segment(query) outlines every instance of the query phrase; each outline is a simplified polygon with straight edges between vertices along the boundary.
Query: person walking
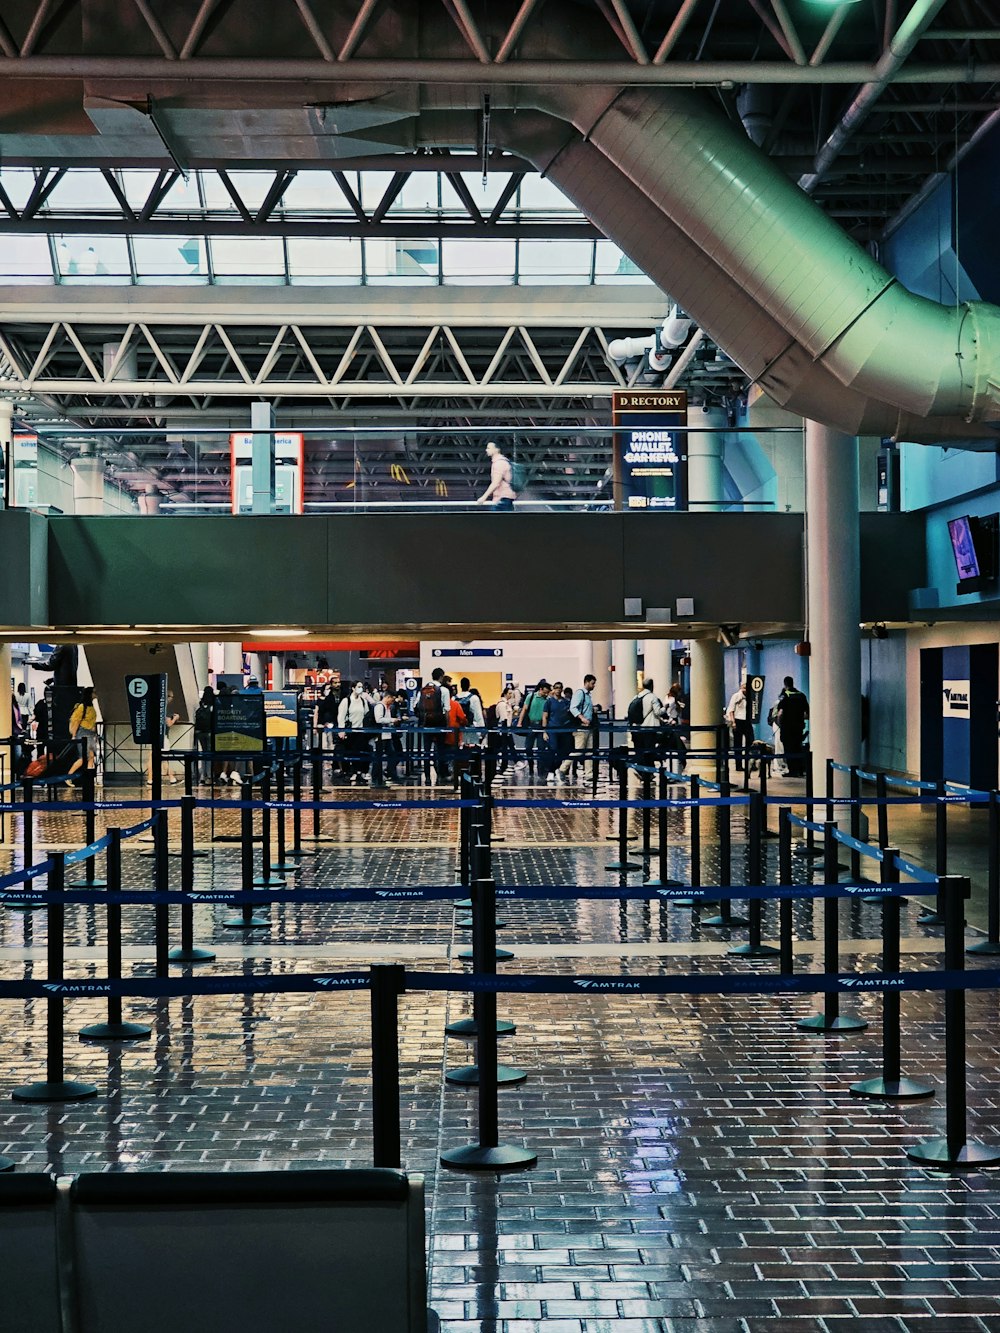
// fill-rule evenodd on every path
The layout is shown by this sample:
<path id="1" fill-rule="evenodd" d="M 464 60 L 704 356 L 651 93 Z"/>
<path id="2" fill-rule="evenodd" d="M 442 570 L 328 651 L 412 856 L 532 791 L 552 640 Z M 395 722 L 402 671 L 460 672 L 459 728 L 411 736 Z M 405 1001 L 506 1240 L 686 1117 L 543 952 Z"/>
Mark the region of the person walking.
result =
<path id="1" fill-rule="evenodd" d="M 798 778 L 804 777 L 806 772 L 804 751 L 806 722 L 809 716 L 808 700 L 804 693 L 796 688 L 792 676 L 785 676 L 783 683 L 783 689 L 772 711 L 772 715 L 778 727 L 788 776 Z"/>
<path id="2" fill-rule="evenodd" d="M 546 770 L 545 781 L 551 785 L 555 784 L 558 778 L 564 783 L 570 781 L 563 767 L 569 763 L 573 748 L 574 736 L 571 712 L 572 690 L 554 687 L 543 710 L 543 726 L 546 743 L 545 762 Z"/>
<path id="3" fill-rule="evenodd" d="M 73 785 L 73 775 L 86 766 L 89 771 L 96 768 L 97 719 L 96 700 L 94 687 L 84 687 L 80 692 L 80 697 L 71 714 L 69 722 L 69 738 L 77 744 L 77 754 L 69 770 L 65 780 L 68 785 Z"/>
<path id="4" fill-rule="evenodd" d="M 380 729 L 375 740 L 375 754 L 371 786 L 376 787 L 385 787 L 398 780 L 394 749 L 393 751 L 394 729 L 398 723 L 395 714 L 396 697 L 394 692 L 386 689 L 381 700 L 375 703 L 373 711 L 375 725 Z"/>
<path id="5" fill-rule="evenodd" d="M 582 686 L 573 691 L 569 707 L 570 718 L 574 727 L 572 748 L 580 757 L 596 749 L 596 733 L 593 694 L 597 682 L 594 674 L 586 674 Z M 568 780 L 572 767 L 572 753 L 565 757 L 560 766 L 560 772 L 564 778 Z M 592 757 L 590 761 L 591 767 L 595 761 Z"/>
<path id="6" fill-rule="evenodd" d="M 543 711 L 551 688 L 549 682 L 542 678 L 533 691 L 527 691 L 518 720 L 518 727 L 526 732 L 524 751 L 524 760 L 527 764 L 530 772 L 534 772 L 534 752 L 537 743 L 539 755 L 544 742 L 541 736 Z"/>
<path id="7" fill-rule="evenodd" d="M 512 465 L 494 441 L 489 441 L 486 446 L 486 454 L 490 461 L 491 471 L 489 487 L 475 503 L 482 505 L 493 499 L 493 511 L 509 511 L 513 509 L 513 504 L 516 494 L 512 484 Z"/>
<path id="8" fill-rule="evenodd" d="M 636 763 L 643 766 L 652 766 L 656 755 L 658 733 L 664 712 L 663 702 L 654 693 L 654 682 L 651 677 L 643 680 L 643 688 L 630 702 L 627 712 L 627 721 L 630 727 L 632 742 Z"/>
<path id="9" fill-rule="evenodd" d="M 513 732 L 519 711 L 514 687 L 508 684 L 503 690 L 495 708 L 498 735 L 497 740 L 498 772 L 504 772 L 509 764 L 513 765 L 516 759 L 516 749 Z"/>
<path id="10" fill-rule="evenodd" d="M 201 758 L 196 770 L 198 781 L 206 785 L 210 782 L 214 774 L 214 766 L 210 758 L 213 746 L 214 709 L 216 696 L 211 686 L 207 685 L 202 692 L 193 720 L 195 747 Z"/>
<path id="11" fill-rule="evenodd" d="M 749 751 L 755 740 L 753 725 L 749 718 L 749 702 L 747 697 L 745 681 L 741 683 L 730 699 L 725 714 L 725 719 L 732 731 L 735 768 L 738 772 L 743 771 L 744 763 L 749 764 Z"/>
<path id="12" fill-rule="evenodd" d="M 338 712 L 338 726 L 340 730 L 340 737 L 344 742 L 344 766 L 348 783 L 353 781 L 359 786 L 365 784 L 371 753 L 367 731 L 374 729 L 375 722 L 373 710 L 365 691 L 363 682 L 357 681 L 353 684 L 350 694 L 341 700 Z"/>
<path id="13" fill-rule="evenodd" d="M 664 724 L 661 736 L 661 751 L 664 758 L 671 754 L 676 756 L 677 769 L 682 773 L 686 768 L 687 748 L 681 732 L 687 705 L 684 699 L 679 685 L 675 683 L 670 686 L 664 701 Z"/>

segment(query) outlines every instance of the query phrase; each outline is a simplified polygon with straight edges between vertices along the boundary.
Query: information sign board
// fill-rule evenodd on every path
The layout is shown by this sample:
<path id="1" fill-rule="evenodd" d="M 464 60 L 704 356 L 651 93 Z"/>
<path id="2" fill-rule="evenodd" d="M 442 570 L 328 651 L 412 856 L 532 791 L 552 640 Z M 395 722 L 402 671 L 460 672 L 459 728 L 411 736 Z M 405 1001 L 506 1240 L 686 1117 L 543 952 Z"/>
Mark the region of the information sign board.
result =
<path id="1" fill-rule="evenodd" d="M 152 744 L 157 742 L 162 745 L 164 738 L 167 701 L 167 675 L 163 673 L 138 675 L 125 675 L 125 684 L 133 741 L 138 744 Z"/>
<path id="2" fill-rule="evenodd" d="M 686 434 L 670 428 L 687 425 L 687 393 L 681 390 L 628 390 L 613 393 L 613 425 L 615 429 L 615 472 L 623 509 L 682 510 L 687 509 L 687 455 Z"/>

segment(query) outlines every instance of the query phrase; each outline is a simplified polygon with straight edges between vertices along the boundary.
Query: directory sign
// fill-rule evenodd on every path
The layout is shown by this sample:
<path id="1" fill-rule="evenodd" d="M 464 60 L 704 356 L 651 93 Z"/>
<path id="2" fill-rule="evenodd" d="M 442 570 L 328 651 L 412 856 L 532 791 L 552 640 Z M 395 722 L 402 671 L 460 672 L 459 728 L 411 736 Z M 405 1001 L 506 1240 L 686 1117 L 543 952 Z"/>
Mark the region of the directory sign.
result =
<path id="1" fill-rule="evenodd" d="M 218 696 L 215 702 L 213 748 L 219 752 L 260 752 L 264 750 L 265 734 L 265 696 L 261 693 L 233 693 Z"/>
<path id="2" fill-rule="evenodd" d="M 682 390 L 627 390 L 613 393 L 614 463 L 616 508 L 683 511 L 687 506 L 687 455 L 686 434 L 675 429 L 687 425 L 687 393 Z"/>
<path id="3" fill-rule="evenodd" d="M 167 702 L 167 675 L 162 673 L 143 675 L 126 675 L 125 683 L 133 741 L 138 744 L 162 744 L 164 739 Z"/>

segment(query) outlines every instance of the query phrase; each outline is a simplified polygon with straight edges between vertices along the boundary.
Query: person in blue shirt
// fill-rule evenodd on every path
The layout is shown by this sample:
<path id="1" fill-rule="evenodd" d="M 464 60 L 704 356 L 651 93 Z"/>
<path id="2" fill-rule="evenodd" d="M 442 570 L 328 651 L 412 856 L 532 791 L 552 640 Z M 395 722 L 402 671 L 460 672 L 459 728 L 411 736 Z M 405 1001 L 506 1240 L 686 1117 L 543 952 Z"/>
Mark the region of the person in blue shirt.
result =
<path id="1" fill-rule="evenodd" d="M 545 745 L 540 756 L 540 767 L 543 771 L 543 781 L 552 786 L 557 781 L 556 773 L 572 753 L 574 741 L 573 724 L 570 707 L 573 692 L 560 686 L 552 689 L 545 705 L 542 722 Z M 561 781 L 568 781 L 564 774 L 560 773 Z"/>

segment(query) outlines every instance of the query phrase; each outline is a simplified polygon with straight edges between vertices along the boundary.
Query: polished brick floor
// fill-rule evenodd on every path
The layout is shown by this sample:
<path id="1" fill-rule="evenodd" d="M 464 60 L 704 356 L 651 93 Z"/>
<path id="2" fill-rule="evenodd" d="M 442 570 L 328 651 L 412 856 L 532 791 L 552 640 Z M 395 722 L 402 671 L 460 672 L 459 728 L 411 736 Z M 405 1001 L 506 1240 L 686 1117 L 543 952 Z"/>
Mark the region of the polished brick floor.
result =
<path id="1" fill-rule="evenodd" d="M 879 1000 L 868 993 L 843 1004 L 870 1021 L 865 1032 L 834 1038 L 810 1035 L 794 1027 L 816 1000 L 803 996 L 500 996 L 500 1013 L 518 1024 L 501 1059 L 525 1069 L 528 1079 L 501 1092 L 501 1138 L 538 1152 L 538 1165 L 529 1171 L 486 1178 L 457 1174 L 438 1167 L 439 1150 L 474 1138 L 475 1093 L 443 1084 L 443 1071 L 471 1058 L 463 1041 L 444 1041 L 444 1024 L 468 1010 L 464 997 L 419 991 L 403 997 L 400 1014 L 404 1164 L 428 1175 L 430 1297 L 447 1333 L 690 1333 L 1000 1330 L 1000 1172 L 929 1172 L 907 1160 L 904 1148 L 944 1125 L 941 1095 L 922 1103 L 859 1102 L 848 1095 L 849 1084 L 878 1072 Z M 11 1003 L 0 1060 L 0 1147 L 24 1169 L 178 1169 L 364 1164 L 371 1161 L 368 997 L 362 993 L 127 1002 L 127 1016 L 152 1027 L 151 1040 L 113 1047 L 68 1043 L 68 1073 L 92 1079 L 100 1094 L 92 1101 L 42 1108 L 9 1101 L 17 1082 L 41 1077 L 44 1063 L 44 1007 Z M 225 928 L 226 908 L 199 905 L 195 936 L 219 958 L 200 971 L 313 972 L 397 959 L 418 970 L 461 970 L 457 954 L 469 941 L 449 903 L 274 905 L 268 927 L 246 935 Z M 725 953 L 744 933 L 706 929 L 692 911 L 669 903 L 503 902 L 503 943 L 517 955 L 502 968 L 531 973 L 649 973 L 775 970 Z M 454 878 L 456 815 L 453 811 L 332 811 L 291 884 L 347 890 L 362 885 L 450 884 Z M 502 810 L 493 865 L 499 883 L 614 884 L 610 812 Z M 1000 1140 L 996 993 L 969 993 L 968 1077 L 971 1135 Z M 940 1087 L 943 1067 L 941 998 L 914 992 L 903 997 L 903 1071 Z M 6 910 L 0 915 L 0 976 L 45 975 L 43 914 Z M 974 875 L 970 930 L 983 920 L 985 820 L 981 812 L 951 811 L 951 868 Z M 69 973 L 103 974 L 104 914 L 97 906 L 68 909 Z M 843 967 L 878 967 L 879 907 L 852 901 L 842 906 Z M 233 843 L 212 842 L 208 815 L 198 816 L 197 887 L 235 886 L 240 863 Z M 893 809 L 893 837 L 912 858 L 933 865 L 933 814 L 904 806 Z M 941 966 L 941 932 L 916 925 L 917 899 L 903 911 L 904 967 Z M 152 911 L 125 908 L 126 967 L 149 975 L 152 963 Z M 79 846 L 83 820 L 68 810 L 37 817 L 37 846 Z M 796 968 L 817 967 L 818 914 L 807 903 L 795 906 Z M 687 874 L 687 815 L 672 811 L 670 874 Z M 150 885 L 153 863 L 130 847 L 125 856 L 125 883 Z M 100 1002 L 74 1000 L 68 1009 L 70 1032 L 103 1016 Z M 703 876 L 708 883 L 719 864 L 711 821 L 706 819 Z M 734 877 L 741 878 L 745 830 L 734 824 Z M 215 834 L 234 834 L 236 812 L 217 812 Z M 0 852 L 0 873 L 20 857 Z"/>

